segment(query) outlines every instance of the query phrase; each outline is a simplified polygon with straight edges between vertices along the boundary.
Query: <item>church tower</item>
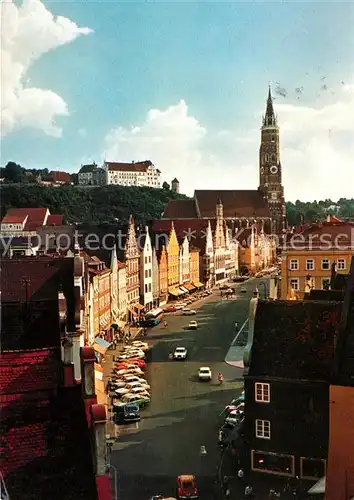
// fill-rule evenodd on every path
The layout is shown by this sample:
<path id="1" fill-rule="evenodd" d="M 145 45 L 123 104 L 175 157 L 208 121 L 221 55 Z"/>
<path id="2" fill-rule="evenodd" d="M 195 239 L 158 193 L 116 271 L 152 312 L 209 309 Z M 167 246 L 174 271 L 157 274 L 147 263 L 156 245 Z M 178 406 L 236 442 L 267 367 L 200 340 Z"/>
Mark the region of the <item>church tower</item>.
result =
<path id="1" fill-rule="evenodd" d="M 259 155 L 260 179 L 260 183 L 259 188 L 268 202 L 273 224 L 272 233 L 280 234 L 286 227 L 286 213 L 284 195 L 284 189 L 282 185 L 282 169 L 280 160 L 279 137 L 279 130 L 277 118 L 274 111 L 272 95 L 269 87 L 268 97 L 266 107 L 266 111 L 264 116 L 261 131 L 261 142 Z"/>

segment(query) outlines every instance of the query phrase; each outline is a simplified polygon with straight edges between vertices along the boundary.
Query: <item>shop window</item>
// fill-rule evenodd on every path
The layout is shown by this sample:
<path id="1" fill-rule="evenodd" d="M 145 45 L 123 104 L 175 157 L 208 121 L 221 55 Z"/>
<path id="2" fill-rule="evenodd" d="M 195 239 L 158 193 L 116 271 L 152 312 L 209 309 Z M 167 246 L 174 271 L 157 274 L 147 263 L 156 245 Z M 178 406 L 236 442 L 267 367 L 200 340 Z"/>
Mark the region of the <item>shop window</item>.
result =
<path id="1" fill-rule="evenodd" d="M 251 466 L 253 471 L 257 471 L 271 474 L 280 475 L 291 477 L 294 476 L 294 456 L 290 455 L 280 454 L 275 453 L 252 450 L 251 455 Z"/>
<path id="2" fill-rule="evenodd" d="M 318 480 L 326 475 L 326 460 L 320 459 L 309 458 L 301 457 L 300 460 L 300 477 L 303 479 L 314 480 Z"/>

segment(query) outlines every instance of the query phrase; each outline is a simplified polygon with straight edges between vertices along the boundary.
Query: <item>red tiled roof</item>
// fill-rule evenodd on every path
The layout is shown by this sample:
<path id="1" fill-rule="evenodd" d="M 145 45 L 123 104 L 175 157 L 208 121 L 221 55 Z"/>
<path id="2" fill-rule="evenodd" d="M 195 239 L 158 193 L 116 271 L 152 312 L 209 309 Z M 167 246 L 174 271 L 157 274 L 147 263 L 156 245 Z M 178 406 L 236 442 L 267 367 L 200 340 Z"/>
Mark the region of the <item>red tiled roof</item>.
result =
<path id="1" fill-rule="evenodd" d="M 200 216 L 204 218 L 215 218 L 216 214 L 215 213 L 218 200 L 221 200 L 225 218 L 240 217 L 270 217 L 269 207 L 261 192 L 257 190 L 196 190 L 194 194 L 195 199 L 200 212 Z"/>
<path id="2" fill-rule="evenodd" d="M 152 165 L 152 162 L 148 160 L 139 162 L 132 163 L 110 162 L 105 162 L 105 166 L 106 165 L 108 170 L 117 171 L 123 171 L 127 172 L 129 171 L 142 172 L 146 172 L 147 168 Z"/>
<path id="3" fill-rule="evenodd" d="M 3 218 L 2 223 L 6 224 L 23 223 L 26 217 L 26 215 L 17 216 L 15 215 L 7 215 Z"/>
<path id="4" fill-rule="evenodd" d="M 7 223 L 7 217 L 24 217 L 28 216 L 24 229 L 26 231 L 33 231 L 44 224 L 45 218 L 49 210 L 45 208 L 12 208 L 7 211 L 7 213 L 2 222 Z"/>
<path id="5" fill-rule="evenodd" d="M 291 235 L 287 238 L 287 245 L 292 248 L 303 247 L 308 244 L 313 248 L 317 248 L 327 250 L 333 246 L 331 245 L 337 246 L 342 249 L 349 247 L 354 247 L 354 223 L 348 222 L 324 222 L 319 224 L 315 224 L 303 230 L 302 232 Z"/>
<path id="6" fill-rule="evenodd" d="M 47 260 L 8 259 L 4 259 L 0 262 L 1 276 L 1 283 L 2 301 L 7 302 L 25 302 L 27 292 L 27 300 L 29 300 L 42 289 L 47 282 L 58 272 L 58 268 Z M 47 298 L 50 299 L 49 295 Z M 27 291 L 26 289 L 27 282 Z"/>
<path id="7" fill-rule="evenodd" d="M 64 215 L 60 214 L 52 214 L 48 216 L 47 220 L 46 225 L 63 225 L 63 223 Z"/>
<path id="8" fill-rule="evenodd" d="M 55 182 L 66 182 L 70 183 L 72 180 L 71 176 L 69 173 L 62 171 L 51 171 L 49 175 L 50 175 Z"/>
<path id="9" fill-rule="evenodd" d="M 0 392 L 1 396 L 12 394 L 24 394 L 22 393 L 53 389 L 58 383 L 58 374 L 59 358 L 60 354 L 57 349 L 38 349 L 40 350 L 2 352 L 0 360 Z"/>
<path id="10" fill-rule="evenodd" d="M 195 203 L 194 199 L 188 199 L 186 200 L 169 200 L 167 207 L 166 207 L 162 216 L 162 219 L 193 219 L 198 217 L 196 212 Z"/>

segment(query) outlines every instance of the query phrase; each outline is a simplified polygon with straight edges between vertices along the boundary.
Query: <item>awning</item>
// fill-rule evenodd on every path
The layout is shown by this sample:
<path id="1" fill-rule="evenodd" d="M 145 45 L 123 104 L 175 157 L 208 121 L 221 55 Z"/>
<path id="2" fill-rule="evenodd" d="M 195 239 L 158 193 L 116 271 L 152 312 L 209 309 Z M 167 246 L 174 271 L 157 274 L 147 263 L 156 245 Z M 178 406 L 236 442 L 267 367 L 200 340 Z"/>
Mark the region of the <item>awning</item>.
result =
<path id="1" fill-rule="evenodd" d="M 93 347 L 95 351 L 103 355 L 105 354 L 107 350 L 111 345 L 112 344 L 103 339 L 99 337 L 97 337 L 96 336 L 94 345 Z"/>
<path id="2" fill-rule="evenodd" d="M 183 287 L 185 287 L 188 291 L 192 291 L 196 289 L 196 287 L 191 283 L 184 283 Z"/>
<path id="3" fill-rule="evenodd" d="M 184 286 L 180 286 L 179 289 L 183 291 L 181 292 L 187 293 L 190 291 Z"/>
<path id="4" fill-rule="evenodd" d="M 129 310 L 132 315 L 137 316 L 137 312 L 131 307 L 130 306 Z"/>
<path id="5" fill-rule="evenodd" d="M 324 476 L 314 485 L 308 490 L 308 494 L 321 494 L 325 493 L 326 487 L 326 477 Z"/>
<path id="6" fill-rule="evenodd" d="M 183 293 L 185 293 L 180 290 L 176 288 L 172 288 L 170 289 L 169 290 L 169 294 L 173 295 L 173 296 L 177 297 L 183 294 Z"/>
<path id="7" fill-rule="evenodd" d="M 143 310 L 144 308 L 144 306 L 139 303 L 135 303 L 137 304 L 133 304 L 133 307 L 139 310 Z"/>
<path id="8" fill-rule="evenodd" d="M 193 285 L 198 288 L 200 288 L 204 286 L 205 285 L 199 282 L 200 281 L 196 281 L 192 283 L 194 284 Z"/>

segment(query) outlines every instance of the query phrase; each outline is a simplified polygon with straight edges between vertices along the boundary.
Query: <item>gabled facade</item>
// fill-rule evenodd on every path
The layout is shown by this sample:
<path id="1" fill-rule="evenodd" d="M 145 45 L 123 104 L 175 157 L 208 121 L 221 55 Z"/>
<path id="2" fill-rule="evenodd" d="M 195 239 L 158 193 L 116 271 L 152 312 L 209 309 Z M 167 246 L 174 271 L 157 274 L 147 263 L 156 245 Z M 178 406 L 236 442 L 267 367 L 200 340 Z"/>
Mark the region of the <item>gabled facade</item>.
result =
<path id="1" fill-rule="evenodd" d="M 181 243 L 180 250 L 179 262 L 180 264 L 179 283 L 183 285 L 183 283 L 190 281 L 190 260 L 189 243 L 188 238 L 189 237 L 185 236 Z"/>
<path id="2" fill-rule="evenodd" d="M 159 305 L 165 305 L 168 299 L 168 258 L 166 249 L 164 244 L 158 254 L 159 274 Z"/>
<path id="3" fill-rule="evenodd" d="M 190 281 L 192 284 L 195 283 L 200 283 L 201 281 L 200 270 L 200 249 L 196 247 L 191 246 L 189 247 L 190 263 Z"/>
<path id="4" fill-rule="evenodd" d="M 171 228 L 169 234 L 167 246 L 166 250 L 167 252 L 168 277 L 168 287 L 173 288 L 179 284 L 180 273 L 179 256 L 179 244 L 173 223 L 172 222 Z"/>
<path id="5" fill-rule="evenodd" d="M 125 264 L 119 261 L 118 262 L 117 267 L 118 265 L 117 273 L 118 277 L 117 288 L 118 314 L 118 320 L 124 323 L 127 321 L 128 306 L 127 295 L 127 269 Z"/>
<path id="6" fill-rule="evenodd" d="M 141 249 L 140 256 L 140 291 L 141 303 L 144 307 L 145 312 L 150 311 L 153 307 L 153 273 L 152 254 L 153 256 L 152 248 L 152 244 L 149 232 L 149 229 L 146 225 L 144 234 L 139 236 Z"/>
<path id="7" fill-rule="evenodd" d="M 153 306 L 154 308 L 158 306 L 159 306 L 160 300 L 159 302 L 160 292 L 160 287 L 159 266 L 158 259 L 156 249 L 154 246 L 152 249 L 152 286 L 153 302 Z"/>
<path id="8" fill-rule="evenodd" d="M 111 273 L 110 269 L 106 267 L 105 263 L 97 257 L 94 256 L 89 258 L 87 263 L 88 267 L 89 276 L 93 286 L 93 303 L 94 307 L 93 320 L 95 332 L 95 336 L 110 328 L 111 320 Z"/>
<path id="9" fill-rule="evenodd" d="M 43 226 L 59 226 L 63 224 L 63 215 L 59 214 L 50 214 L 49 210 L 45 208 L 13 208 L 8 210 L 1 222 L 1 230 L 2 236 L 19 237 L 24 236 L 22 237 L 36 236 L 39 228 Z"/>
<path id="10" fill-rule="evenodd" d="M 110 303 L 111 315 L 111 324 L 116 323 L 119 318 L 118 292 L 118 261 L 116 248 L 115 246 L 111 252 L 110 267 L 110 297 L 111 305 Z"/>
<path id="11" fill-rule="evenodd" d="M 160 182 L 161 172 L 151 163 L 153 162 L 147 160 L 147 161 L 134 162 L 130 163 L 114 162 L 105 162 L 103 166 L 106 172 L 107 184 L 130 186 L 146 186 L 154 188 L 161 188 L 161 180 Z"/>
<path id="12" fill-rule="evenodd" d="M 140 290 L 140 253 L 137 241 L 133 216 L 130 216 L 128 227 L 128 232 L 126 240 L 124 252 L 125 254 L 125 261 L 127 272 L 127 289 L 128 315 L 131 320 L 136 319 L 143 307 L 139 304 Z"/>

